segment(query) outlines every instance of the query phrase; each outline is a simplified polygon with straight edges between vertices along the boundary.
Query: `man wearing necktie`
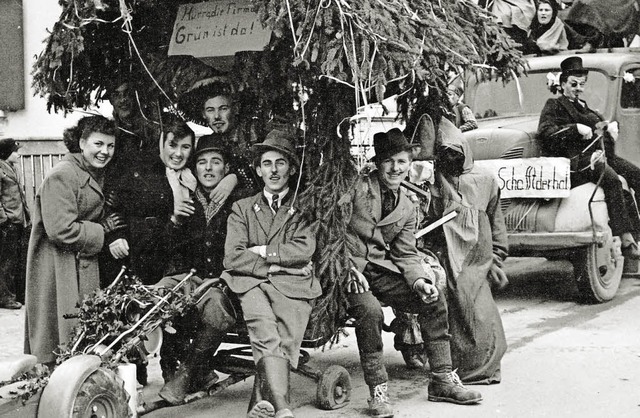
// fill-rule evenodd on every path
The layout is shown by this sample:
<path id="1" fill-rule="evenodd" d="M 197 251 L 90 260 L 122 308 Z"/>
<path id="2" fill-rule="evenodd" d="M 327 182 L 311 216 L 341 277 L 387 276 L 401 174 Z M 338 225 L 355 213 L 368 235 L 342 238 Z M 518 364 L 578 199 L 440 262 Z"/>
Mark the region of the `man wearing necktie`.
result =
<path id="1" fill-rule="evenodd" d="M 416 228 L 416 215 L 414 205 L 399 187 L 407 176 L 413 156 L 413 149 L 399 129 L 395 128 L 385 133 L 374 134 L 374 142 L 376 170 L 359 178 L 355 185 L 351 201 L 353 206 L 347 237 L 353 265 L 347 287 L 350 314 L 355 320 L 356 335 L 365 381 L 370 391 L 369 414 L 376 417 L 393 417 L 393 410 L 387 395 L 387 375 L 383 360 L 382 325 L 384 321 L 381 302 L 400 311 L 417 314 L 430 364 L 430 381 L 427 392 L 429 400 L 466 404 L 477 404 L 482 398 L 481 394 L 462 386 L 451 366 L 450 341 L 446 301 L 435 285 L 435 275 L 429 267 L 424 267 L 422 261 L 424 256 L 417 251 L 414 233 Z"/>
<path id="2" fill-rule="evenodd" d="M 311 311 L 311 301 L 322 294 L 319 282 L 312 273 L 311 259 L 315 250 L 315 228 L 302 220 L 293 204 L 295 199 L 294 193 L 289 187 L 289 181 L 298 169 L 299 163 L 294 146 L 295 138 L 287 132 L 273 129 L 263 143 L 254 144 L 256 172 L 264 184 L 263 190 L 254 196 L 240 200 L 234 204 L 228 220 L 224 262 L 226 270 L 221 277 L 239 298 L 247 328 L 257 369 L 252 397 L 249 406 L 248 417 L 293 417 L 289 402 L 289 367 L 297 367 L 300 347 Z"/>

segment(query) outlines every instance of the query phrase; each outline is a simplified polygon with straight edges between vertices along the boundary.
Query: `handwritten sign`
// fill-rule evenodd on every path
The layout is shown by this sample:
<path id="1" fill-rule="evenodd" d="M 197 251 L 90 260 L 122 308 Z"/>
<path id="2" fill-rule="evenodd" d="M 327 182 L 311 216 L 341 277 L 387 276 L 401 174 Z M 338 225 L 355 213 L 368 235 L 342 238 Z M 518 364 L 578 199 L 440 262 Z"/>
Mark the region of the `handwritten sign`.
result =
<path id="1" fill-rule="evenodd" d="M 501 192 L 501 198 L 559 198 L 568 197 L 570 193 L 570 163 L 568 158 L 544 157 L 538 158 L 504 159 L 474 161 L 475 164 L 488 170 L 496 176 Z"/>
<path id="2" fill-rule="evenodd" d="M 179 6 L 168 51 L 168 55 L 190 55 L 198 58 L 231 56 L 240 51 L 261 51 L 269 43 L 271 31 L 262 27 L 257 12 L 257 8 L 248 0 L 219 0 L 209 2 L 190 4 L 184 4 Z"/>

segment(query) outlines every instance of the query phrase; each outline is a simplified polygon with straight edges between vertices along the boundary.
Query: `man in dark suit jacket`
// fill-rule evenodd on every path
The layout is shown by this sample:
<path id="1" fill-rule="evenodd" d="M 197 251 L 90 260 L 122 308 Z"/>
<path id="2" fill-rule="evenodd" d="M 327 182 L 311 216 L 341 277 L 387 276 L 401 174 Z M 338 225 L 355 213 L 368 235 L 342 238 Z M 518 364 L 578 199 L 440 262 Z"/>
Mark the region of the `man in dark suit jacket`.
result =
<path id="1" fill-rule="evenodd" d="M 234 204 L 228 220 L 224 262 L 226 270 L 221 277 L 239 298 L 247 327 L 257 368 L 253 394 L 248 413 L 249 417 L 277 416 L 281 418 L 293 417 L 288 401 L 289 395 L 289 368 L 297 366 L 301 344 L 312 307 L 311 301 L 322 294 L 319 283 L 312 274 L 311 258 L 315 250 L 315 231 L 312 225 L 304 222 L 294 206 L 295 192 L 289 189 L 288 180 L 296 171 L 299 164 L 293 144 L 294 138 L 284 131 L 272 130 L 263 142 L 252 146 L 257 155 L 255 163 L 257 173 L 264 183 L 264 189 L 254 196 L 243 199 Z"/>
<path id="2" fill-rule="evenodd" d="M 435 285 L 435 277 L 431 269 L 423 267 L 422 256 L 417 252 L 415 239 L 416 217 L 414 205 L 399 187 L 407 175 L 412 158 L 412 147 L 398 128 L 374 135 L 375 161 L 377 169 L 357 181 L 352 201 L 353 213 L 350 221 L 348 238 L 353 265 L 347 291 L 349 295 L 350 313 L 355 320 L 356 334 L 365 381 L 370 389 L 369 407 L 371 415 L 378 417 L 392 417 L 394 413 L 387 396 L 387 375 L 383 360 L 383 344 L 381 336 L 383 317 L 381 302 L 403 312 L 417 313 L 431 368 L 428 396 L 429 400 L 468 404 L 478 403 L 482 398 L 480 393 L 464 388 L 452 370 L 448 326 L 446 301 Z"/>
<path id="3" fill-rule="evenodd" d="M 544 156 L 567 157 L 571 160 L 571 186 L 575 187 L 587 182 L 600 183 L 605 193 L 605 200 L 610 218 L 609 222 L 613 235 L 620 236 L 623 256 L 633 259 L 640 259 L 640 249 L 632 233 L 638 232 L 624 194 L 623 187 L 618 175 L 623 175 L 637 194 L 640 189 L 640 170 L 631 163 L 615 155 L 613 139 L 605 130 L 605 150 L 599 150 L 599 143 L 594 140 L 594 133 L 601 124 L 606 124 L 602 115 L 591 109 L 581 97 L 587 82 L 588 70 L 583 67 L 580 56 L 571 56 L 561 62 L 560 86 L 562 94 L 557 98 L 548 99 L 541 113 L 538 128 L 538 136 Z M 602 156 L 606 151 L 606 161 Z"/>

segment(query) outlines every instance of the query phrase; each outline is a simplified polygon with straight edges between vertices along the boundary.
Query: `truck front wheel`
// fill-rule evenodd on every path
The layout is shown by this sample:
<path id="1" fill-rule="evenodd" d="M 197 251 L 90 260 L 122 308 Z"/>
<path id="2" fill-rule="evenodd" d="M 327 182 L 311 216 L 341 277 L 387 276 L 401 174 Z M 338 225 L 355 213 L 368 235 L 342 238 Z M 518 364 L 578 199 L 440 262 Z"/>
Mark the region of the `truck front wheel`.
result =
<path id="1" fill-rule="evenodd" d="M 612 299 L 616 295 L 621 279 L 623 271 L 624 259 L 621 253 L 619 237 L 612 237 L 601 247 L 594 243 L 583 249 L 578 250 L 572 259 L 576 283 L 581 297 L 585 302 L 592 303 L 598 303 L 605 302 Z"/>

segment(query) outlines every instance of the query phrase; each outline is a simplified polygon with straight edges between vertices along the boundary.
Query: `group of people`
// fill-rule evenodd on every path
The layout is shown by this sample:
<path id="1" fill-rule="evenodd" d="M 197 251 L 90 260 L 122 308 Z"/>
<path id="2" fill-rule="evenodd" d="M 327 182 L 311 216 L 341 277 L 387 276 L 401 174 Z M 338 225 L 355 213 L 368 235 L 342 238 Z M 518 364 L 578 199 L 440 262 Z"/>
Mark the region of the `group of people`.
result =
<path id="1" fill-rule="evenodd" d="M 125 86 L 112 89 L 115 121 L 97 115 L 83 118 L 63 136 L 70 153 L 50 171 L 40 187 L 34 205 L 27 264 L 25 352 L 35 354 L 42 363 L 54 364 L 58 346 L 68 341 L 75 320 L 64 319 L 83 296 L 108 283 L 114 265 L 126 264 L 146 284 L 172 288 L 194 267 L 197 272 L 187 287 L 190 292 L 207 280 L 221 278 L 197 301 L 196 333 L 167 337 L 160 356 L 165 383 L 159 395 L 171 404 L 181 404 L 190 392 L 208 387 L 219 379 L 211 360 L 227 332 L 240 323 L 245 323 L 257 369 L 247 417 L 293 417 L 289 394 L 289 372 L 298 365 L 299 351 L 315 300 L 322 292 L 313 264 L 316 225 L 305 218 L 297 206 L 299 162 L 295 132 L 284 126 L 274 126 L 262 141 L 256 139 L 250 128 L 237 122 L 237 107 L 229 83 L 213 79 L 190 90 L 192 104 L 213 132 L 196 141 L 194 133 L 180 117 L 163 117 L 159 126 L 140 118 L 137 125 L 125 122 L 139 117 Z M 506 339 L 491 288 L 506 285 L 502 264 L 507 255 L 506 229 L 500 208 L 498 183 L 491 174 L 474 167 L 470 149 L 455 124 L 444 118 L 431 128 L 438 138 L 409 139 L 398 128 L 374 135 L 374 168 L 360 174 L 347 197 L 354 206 L 348 222 L 347 239 L 352 259 L 346 289 L 349 314 L 353 320 L 364 379 L 370 391 L 369 412 L 374 417 L 392 417 L 395 413 L 388 394 L 388 379 L 383 358 L 383 305 L 393 307 L 398 316 L 396 347 L 404 352 L 408 364 L 429 365 L 428 399 L 466 405 L 481 402 L 482 395 L 461 383 L 498 383 L 501 379 L 500 361 L 506 350 Z M 540 119 L 540 138 L 546 155 L 565 156 L 576 162 L 575 183 L 596 180 L 602 174 L 611 215 L 613 233 L 621 236 L 624 255 L 640 259 L 631 218 L 617 203 L 625 199 L 616 171 L 629 177 L 629 185 L 640 187 L 637 167 L 608 152 L 606 161 L 580 153 L 603 119 L 579 98 L 588 76 L 577 56 L 562 61 L 562 97 L 548 100 Z M 414 160 L 427 143 L 436 173 L 428 183 Z M 457 216 L 418 242 L 415 230 L 455 211 Z M 422 198 L 400 187 L 410 174 L 413 182 L 423 189 Z"/>
<path id="2" fill-rule="evenodd" d="M 495 0 L 481 2 L 492 12 L 507 34 L 520 45 L 525 54 L 549 55 L 568 50 L 581 50 L 588 53 L 599 47 L 618 47 L 625 46 L 625 40 L 629 42 L 638 31 L 637 22 L 639 14 L 635 0 L 579 0 L 571 2 L 563 2 L 559 0 Z M 564 6 L 569 8 L 563 12 L 563 18 L 557 16 Z"/>
<path id="3" fill-rule="evenodd" d="M 62 317 L 73 312 L 78 301 L 116 276 L 104 277 L 116 265 L 125 264 L 148 285 L 172 287 L 193 267 L 197 272 L 189 284 L 191 291 L 209 278 L 221 278 L 198 300 L 195 335 L 171 337 L 160 354 L 165 383 L 159 395 L 171 404 L 181 404 L 189 392 L 210 386 L 218 377 L 210 361 L 226 332 L 241 321 L 246 325 L 257 369 L 248 417 L 293 417 L 289 399 L 289 369 L 297 367 L 300 347 L 315 300 L 322 292 L 313 267 L 316 225 L 305 220 L 296 205 L 298 189 L 293 184 L 300 166 L 294 132 L 283 126 L 274 126 L 262 141 L 255 141 L 236 120 L 237 107 L 228 84 L 215 79 L 191 92 L 212 132 L 196 141 L 194 133 L 181 118 L 163 117 L 159 126 L 138 127 L 124 123 L 136 116 L 119 86 L 113 93 L 115 121 L 99 116 L 87 116 L 63 135 L 69 154 L 48 173 L 35 198 L 27 264 L 25 352 L 36 355 L 41 363 L 53 365 L 58 347 L 67 342 L 76 321 Z M 416 206 L 399 184 L 407 177 L 415 149 L 398 129 L 375 135 L 376 169 L 359 177 L 350 196 L 355 207 L 348 227 L 353 266 L 347 285 L 350 314 L 354 319 L 361 362 L 371 394 L 369 409 L 374 417 L 394 416 L 387 392 L 387 376 L 382 356 L 382 303 L 418 315 L 430 367 L 429 400 L 468 404 L 481 402 L 481 394 L 463 386 L 454 370 L 445 291 L 438 288 L 434 274 L 415 245 Z M 145 137 L 150 131 L 158 134 L 158 149 L 153 149 L 154 139 Z"/>

